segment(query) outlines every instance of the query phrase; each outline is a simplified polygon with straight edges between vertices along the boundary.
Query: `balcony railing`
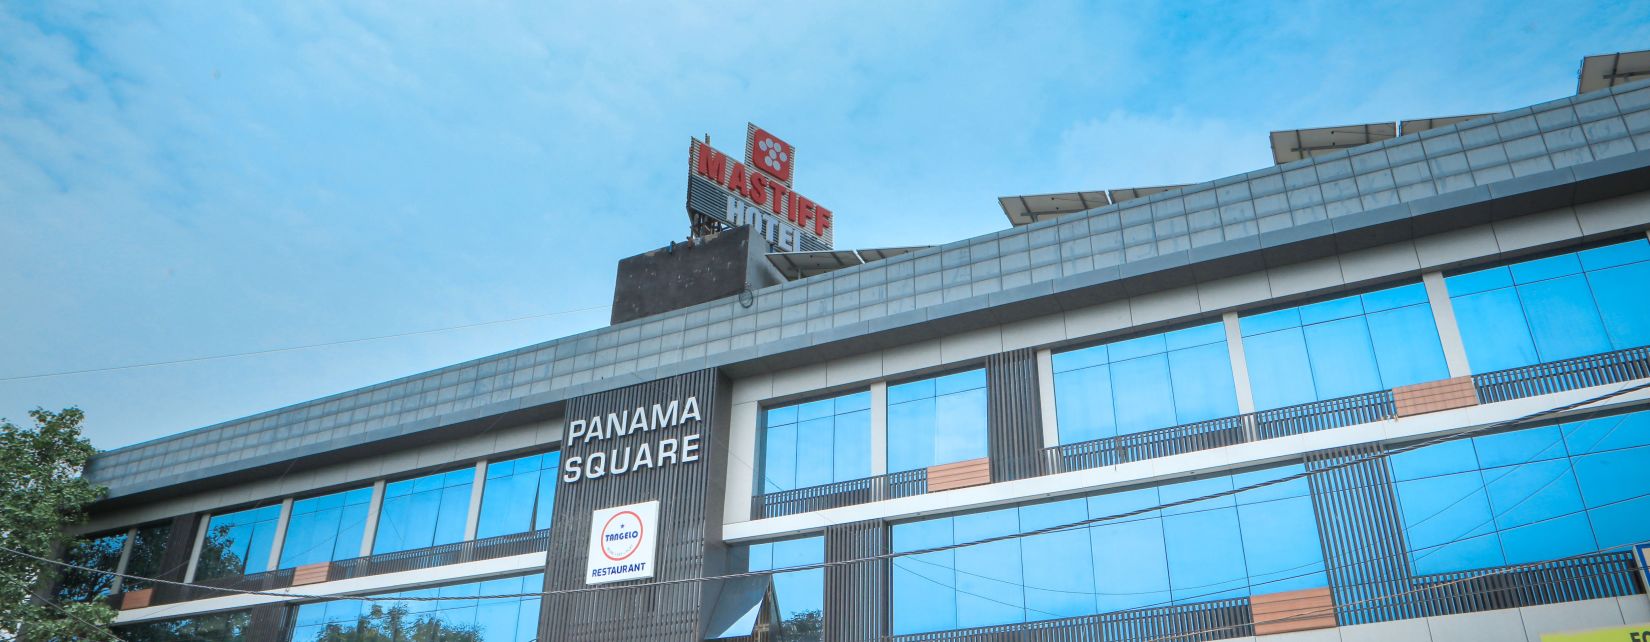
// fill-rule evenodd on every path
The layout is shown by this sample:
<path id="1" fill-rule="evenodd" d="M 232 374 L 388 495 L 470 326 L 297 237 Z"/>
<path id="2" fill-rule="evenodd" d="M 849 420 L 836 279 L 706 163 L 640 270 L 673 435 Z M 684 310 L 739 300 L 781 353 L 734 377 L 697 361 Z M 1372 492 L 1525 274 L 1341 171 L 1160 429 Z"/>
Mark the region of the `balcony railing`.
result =
<path id="1" fill-rule="evenodd" d="M 1498 371 L 1473 376 L 1480 403 L 1490 403 L 1530 397 L 1650 377 L 1650 347 L 1637 347 L 1612 352 Z"/>
<path id="2" fill-rule="evenodd" d="M 419 549 L 389 553 L 332 562 L 328 570 L 327 581 L 331 581 L 412 570 L 418 570 L 459 563 L 491 559 L 548 550 L 551 531 L 547 529 Z M 164 594 L 157 594 L 155 604 L 169 604 L 234 594 L 239 591 L 269 591 L 293 587 L 295 569 L 288 568 L 254 574 L 197 580 L 194 586 L 179 586 Z"/>
<path id="3" fill-rule="evenodd" d="M 1645 592 L 1631 552 L 1619 551 L 1529 565 L 1519 565 L 1517 570 L 1492 574 L 1493 569 L 1479 569 L 1421 576 L 1408 581 L 1412 589 L 1396 594 L 1338 606 L 1338 620 L 1342 625 L 1457 614 L 1634 595 Z"/>
<path id="4" fill-rule="evenodd" d="M 918 469 L 895 473 L 759 495 L 752 498 L 752 519 L 759 519 L 803 513 L 927 493 L 927 469 Z"/>
<path id="5" fill-rule="evenodd" d="M 1391 418 L 1396 412 L 1392 392 L 1387 390 L 1308 403 L 1235 416 L 1052 447 L 1045 451 L 1046 474 L 1088 469 L 1224 447 L 1261 439 L 1269 439 L 1371 422 Z"/>
<path id="6" fill-rule="evenodd" d="M 1074 641 L 1139 642 L 1169 638 L 1194 642 L 1253 636 L 1253 628 L 1249 600 L 1244 597 L 1206 602 L 1123 611 L 1051 620 L 888 637 L 889 642 L 1059 642 Z"/>

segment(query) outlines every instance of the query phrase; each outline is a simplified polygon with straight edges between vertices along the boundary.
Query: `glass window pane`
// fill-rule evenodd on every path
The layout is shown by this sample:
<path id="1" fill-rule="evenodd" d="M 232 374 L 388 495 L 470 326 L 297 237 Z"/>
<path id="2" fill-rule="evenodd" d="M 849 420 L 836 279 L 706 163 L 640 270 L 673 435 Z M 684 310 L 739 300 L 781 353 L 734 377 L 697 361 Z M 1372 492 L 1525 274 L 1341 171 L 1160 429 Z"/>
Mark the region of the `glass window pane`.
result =
<path id="1" fill-rule="evenodd" d="M 462 541 L 474 476 L 474 468 L 389 483 L 386 488 L 373 548 L 374 554 L 421 548 Z"/>
<path id="2" fill-rule="evenodd" d="M 1414 566 L 1419 573 L 1429 574 L 1449 571 L 1498 566 L 1504 564 L 1491 512 L 1479 472 L 1473 471 L 1398 483 L 1396 487 Z"/>
<path id="3" fill-rule="evenodd" d="M 888 411 L 888 469 L 890 473 L 929 467 L 934 464 L 933 449 L 935 426 L 935 403 L 933 399 L 921 399 L 914 401 L 890 405 Z"/>
<path id="4" fill-rule="evenodd" d="M 1645 474 L 1645 470 L 1650 470 L 1650 447 L 1638 447 L 1597 453 L 1574 458 L 1573 463 L 1575 474 L 1580 486 L 1581 492 L 1589 507 L 1597 507 L 1650 495 L 1650 474 Z"/>
<path id="5" fill-rule="evenodd" d="M 1027 618 L 1033 620 L 1090 614 L 1095 612 L 1095 576 L 1090 538 L 1086 530 L 1079 529 L 1026 537 L 1022 542 Z M 1026 532 L 1082 521 L 1088 517 L 1087 504 L 1081 499 L 1027 505 L 1020 508 L 1020 528 Z"/>
<path id="6" fill-rule="evenodd" d="M 935 439 L 933 457 L 934 465 L 987 457 L 987 391 L 983 387 L 943 396 L 938 400 L 935 427 Z"/>
<path id="7" fill-rule="evenodd" d="M 1471 368 L 1474 372 L 1483 373 L 1528 365 L 1538 362 L 1538 357 L 1522 307 L 1515 290 L 1506 288 L 1452 298 L 1452 304 Z"/>
<path id="8" fill-rule="evenodd" d="M 1569 462 L 1563 459 L 1534 462 L 1511 467 L 1484 470 L 1483 475 L 1491 507 L 1495 514 L 1497 527 L 1504 530 L 1569 514 L 1581 513 L 1584 507 Z"/>
<path id="9" fill-rule="evenodd" d="M 213 578 L 260 573 L 270 569 L 270 558 L 274 532 L 282 508 L 277 504 L 238 512 L 212 516 L 206 527 L 196 574 L 197 578 Z"/>
<path id="10" fill-rule="evenodd" d="M 1177 601 L 1203 601 L 1247 594 L 1248 577 L 1236 511 L 1233 507 L 1167 516 L 1163 517 L 1165 545 L 1168 559 L 1173 599 Z"/>
<path id="11" fill-rule="evenodd" d="M 1613 349 L 1622 349 L 1650 345 L 1650 297 L 1645 296 L 1646 284 L 1650 284 L 1650 262 L 1646 262 L 1592 272 L 1587 277 Z"/>
<path id="12" fill-rule="evenodd" d="M 1610 351 L 1611 347 L 1585 278 L 1575 275 L 1519 286 L 1518 290 L 1538 353 L 1543 361 L 1552 361 Z"/>
<path id="13" fill-rule="evenodd" d="M 758 493 L 771 493 L 870 477 L 869 390 L 790 406 L 798 422 L 784 424 L 768 423 L 763 430 L 763 456 L 759 468 L 763 477 L 758 487 Z M 769 417 L 775 416 L 776 411 L 769 411 Z"/>
<path id="14" fill-rule="evenodd" d="M 1597 550 L 1591 526 L 1584 512 L 1511 528 L 1505 528 L 1499 533 L 1507 564 L 1521 564 L 1554 559 L 1593 552 Z"/>
<path id="15" fill-rule="evenodd" d="M 1238 415 L 1238 411 L 1229 353 L 1226 343 L 1222 340 L 1216 343 L 1169 352 L 1175 416 L 1179 425 Z"/>
<path id="16" fill-rule="evenodd" d="M 816 419 L 808 419 L 799 422 L 797 433 L 797 464 L 796 482 L 798 487 L 807 487 L 830 483 L 834 472 L 833 460 L 834 419 L 830 414 Z"/>
<path id="17" fill-rule="evenodd" d="M 1369 314 L 1367 319 L 1383 388 L 1390 388 L 1450 378 L 1430 306 L 1418 305 Z"/>
<path id="18" fill-rule="evenodd" d="M 67 546 L 62 558 L 66 563 L 112 573 L 118 571 L 118 564 L 127 539 L 127 533 L 123 531 L 98 537 L 76 539 Z M 59 574 L 56 596 L 60 602 L 86 602 L 108 595 L 114 590 L 115 576 L 65 567 Z"/>
<path id="19" fill-rule="evenodd" d="M 1055 374 L 1055 397 L 1057 423 L 1061 444 L 1069 444 L 1114 436 L 1116 432 L 1111 388 L 1110 369 L 1105 367 L 1093 367 Z"/>
<path id="20" fill-rule="evenodd" d="M 1168 359 L 1163 353 L 1150 356 L 1119 361 L 1111 363 L 1113 392 L 1119 434 L 1127 434 L 1176 425 L 1176 421 Z"/>
<path id="21" fill-rule="evenodd" d="M 1300 328 L 1293 328 L 1244 338 L 1245 353 L 1256 407 L 1262 410 L 1282 407 L 1315 401 L 1319 398 L 1315 389 L 1304 336 Z"/>
<path id="22" fill-rule="evenodd" d="M 1101 524 L 1088 529 L 1096 574 L 1096 611 L 1101 613 L 1162 604 L 1171 600 L 1169 572 L 1161 519 L 1148 518 L 1135 520 Z"/>
<path id="23" fill-rule="evenodd" d="M 1316 520 L 1310 498 L 1303 496 L 1238 506 L 1238 513 L 1241 526 L 1244 555 L 1252 594 L 1263 594 L 1327 586 Z"/>
<path id="24" fill-rule="evenodd" d="M 1627 414 L 1568 423 L 1562 425 L 1568 451 L 1573 456 L 1650 444 L 1650 412 L 1636 412 Z"/>
<path id="25" fill-rule="evenodd" d="M 1382 389 L 1378 368 L 1366 321 L 1362 316 L 1305 326 L 1303 330 L 1313 378 L 1318 399 L 1329 399 Z"/>

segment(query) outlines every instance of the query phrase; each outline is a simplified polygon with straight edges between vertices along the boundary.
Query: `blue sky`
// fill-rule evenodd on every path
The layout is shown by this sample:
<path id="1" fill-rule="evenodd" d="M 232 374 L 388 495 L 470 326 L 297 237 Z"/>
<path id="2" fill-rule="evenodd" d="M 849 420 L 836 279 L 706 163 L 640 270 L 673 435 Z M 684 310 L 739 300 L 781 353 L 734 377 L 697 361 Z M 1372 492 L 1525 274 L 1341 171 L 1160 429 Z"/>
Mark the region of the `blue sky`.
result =
<path id="1" fill-rule="evenodd" d="M 686 3 L 158 2 L 80 3 L 0 0 L 0 295 L 0 415 L 19 421 L 30 407 L 81 406 L 95 445 L 112 448 L 604 325 L 616 260 L 682 237 L 687 139 L 708 133 L 719 147 L 737 152 L 749 120 L 797 145 L 797 188 L 835 211 L 839 247 L 934 244 L 1004 228 L 996 196 L 1201 181 L 1268 165 L 1269 130 L 1502 110 L 1571 94 L 1582 55 L 1650 48 L 1650 3 L 1193 4 L 913 2 L 837 3 Z M 187 364 L 43 378 L 22 376 L 331 342 L 579 309 L 583 312 L 406 337 Z"/>

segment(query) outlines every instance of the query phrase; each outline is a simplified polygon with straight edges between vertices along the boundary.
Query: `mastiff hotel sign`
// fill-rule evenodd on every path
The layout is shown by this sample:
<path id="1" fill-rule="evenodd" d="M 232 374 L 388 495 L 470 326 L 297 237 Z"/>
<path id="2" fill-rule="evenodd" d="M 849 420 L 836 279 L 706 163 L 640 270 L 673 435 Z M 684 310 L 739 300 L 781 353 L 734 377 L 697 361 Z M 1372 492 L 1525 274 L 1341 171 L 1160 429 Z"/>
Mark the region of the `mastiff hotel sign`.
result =
<path id="1" fill-rule="evenodd" d="M 571 399 L 566 403 L 562 466 L 545 577 L 546 598 L 539 640 L 699 639 L 721 588 L 714 582 L 679 581 L 727 573 L 720 529 L 726 449 L 728 383 L 717 370 L 707 369 Z"/>
<path id="2" fill-rule="evenodd" d="M 771 249 L 778 252 L 825 251 L 832 249 L 834 230 L 833 212 L 794 188 L 796 148 L 773 134 L 753 124 L 748 124 L 743 162 L 711 146 L 708 135 L 705 140 L 693 139 L 690 144 L 687 209 L 695 231 L 751 225 L 753 233 L 766 239 Z"/>

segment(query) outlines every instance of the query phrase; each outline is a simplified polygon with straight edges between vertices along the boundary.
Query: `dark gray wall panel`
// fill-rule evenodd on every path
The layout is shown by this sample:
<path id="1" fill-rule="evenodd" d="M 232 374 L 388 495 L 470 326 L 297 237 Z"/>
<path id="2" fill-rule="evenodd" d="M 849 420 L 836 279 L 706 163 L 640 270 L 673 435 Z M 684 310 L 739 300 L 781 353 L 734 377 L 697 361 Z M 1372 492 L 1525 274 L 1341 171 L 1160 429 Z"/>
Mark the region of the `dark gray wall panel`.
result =
<path id="1" fill-rule="evenodd" d="M 587 588 L 584 577 L 592 511 L 651 500 L 659 500 L 659 539 L 655 578 L 603 585 L 607 590 L 546 596 L 540 641 L 633 640 L 694 640 L 702 634 L 705 609 L 714 606 L 700 582 L 659 585 L 650 583 L 725 573 L 726 555 L 720 536 L 722 493 L 721 479 L 724 471 L 728 408 L 727 382 L 715 369 L 702 371 L 570 400 L 568 418 L 590 418 L 696 396 L 703 418 L 699 423 L 586 442 L 568 437 L 563 448 L 563 464 L 594 453 L 658 442 L 661 438 L 700 434 L 702 446 L 702 460 L 558 485 L 545 587 L 550 591 Z"/>
<path id="2" fill-rule="evenodd" d="M 886 630 L 887 608 L 889 597 L 887 563 L 881 559 L 829 567 L 825 568 L 824 641 L 829 642 L 856 642 L 881 639 Z M 867 558 L 888 553 L 888 527 L 878 519 L 832 526 L 824 530 L 826 563 Z"/>
<path id="3" fill-rule="evenodd" d="M 1341 626 L 1424 616 L 1412 598 L 1379 598 L 1388 595 L 1402 595 L 1409 589 L 1411 575 L 1402 525 L 1387 459 L 1383 457 L 1309 477 L 1329 581 L 1336 605 L 1358 605 L 1336 611 L 1337 621 Z M 1379 443 L 1311 453 L 1306 457 L 1308 470 L 1319 470 L 1385 451 Z"/>
<path id="4" fill-rule="evenodd" d="M 988 425 L 991 478 L 993 482 L 1009 481 L 1041 475 L 1042 447 L 1042 426 L 1035 350 L 1028 348 L 995 354 L 987 358 L 988 382 Z"/>

